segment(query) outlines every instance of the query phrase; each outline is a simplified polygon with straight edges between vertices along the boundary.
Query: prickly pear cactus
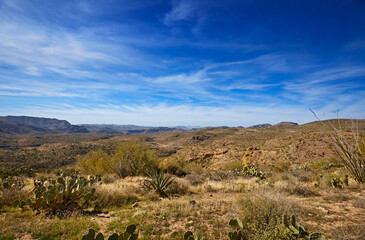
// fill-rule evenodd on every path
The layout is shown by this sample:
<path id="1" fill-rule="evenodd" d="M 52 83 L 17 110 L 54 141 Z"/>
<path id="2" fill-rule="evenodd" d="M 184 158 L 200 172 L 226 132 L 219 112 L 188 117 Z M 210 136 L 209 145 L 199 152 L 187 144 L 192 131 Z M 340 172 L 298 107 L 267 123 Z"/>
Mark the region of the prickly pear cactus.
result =
<path id="1" fill-rule="evenodd" d="M 127 227 L 125 232 L 118 235 L 117 233 L 114 233 L 110 236 L 109 236 L 107 240 L 136 240 L 138 239 L 139 231 L 136 232 L 136 225 L 132 224 Z M 102 233 L 98 233 L 95 237 L 96 232 L 93 229 L 89 229 L 88 233 L 84 235 L 83 234 L 82 240 L 104 240 L 104 237 Z"/>
<path id="2" fill-rule="evenodd" d="M 204 237 L 203 236 L 199 236 L 198 234 L 198 236 L 194 236 L 194 235 L 191 231 L 187 231 L 184 235 L 183 239 L 186 240 L 204 240 Z"/>
<path id="3" fill-rule="evenodd" d="M 90 176 L 86 177 L 63 174 L 56 179 L 38 180 L 34 180 L 33 198 L 20 202 L 19 205 L 22 208 L 29 206 L 30 208 L 39 212 L 43 210 L 50 215 L 66 216 L 71 214 L 74 210 L 81 210 L 89 205 L 94 199 L 94 194 L 96 190 L 91 186 L 101 181 L 100 176 Z"/>
<path id="4" fill-rule="evenodd" d="M 187 231 L 184 235 L 184 240 L 195 240 L 195 238 L 192 232 L 191 231 Z"/>
<path id="5" fill-rule="evenodd" d="M 88 233 L 82 237 L 82 240 L 104 240 L 104 237 L 102 233 L 97 234 L 95 238 L 95 234 L 96 234 L 95 230 L 91 229 L 89 229 Z"/>
<path id="6" fill-rule="evenodd" d="M 237 231 L 231 232 L 229 232 L 229 239 L 232 240 L 246 240 L 247 238 L 247 237 L 244 233 L 243 224 L 240 219 L 236 218 L 230 220 L 229 225 Z"/>
<path id="7" fill-rule="evenodd" d="M 310 234 L 306 231 L 304 227 L 300 225 L 297 225 L 295 216 L 293 214 L 290 218 L 286 213 L 283 217 L 282 224 L 277 228 L 279 235 L 284 236 L 285 239 L 292 240 L 300 239 L 313 240 L 327 240 L 326 236 L 320 233 L 316 233 Z"/>
<path id="8" fill-rule="evenodd" d="M 310 240 L 328 240 L 328 239 L 324 234 L 320 233 L 312 233 L 314 234 L 310 234 L 309 239 Z"/>

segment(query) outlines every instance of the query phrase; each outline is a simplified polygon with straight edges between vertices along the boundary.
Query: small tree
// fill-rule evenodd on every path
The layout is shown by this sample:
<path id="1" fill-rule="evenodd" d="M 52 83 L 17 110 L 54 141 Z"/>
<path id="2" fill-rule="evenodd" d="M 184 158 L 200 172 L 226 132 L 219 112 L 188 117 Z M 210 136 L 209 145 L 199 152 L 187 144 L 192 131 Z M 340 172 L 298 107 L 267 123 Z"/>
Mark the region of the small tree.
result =
<path id="1" fill-rule="evenodd" d="M 76 165 L 78 169 L 79 169 L 83 172 L 88 174 L 103 175 L 106 173 L 110 172 L 110 169 L 107 163 L 108 163 L 110 157 L 106 153 L 101 150 L 96 150 L 98 151 L 92 151 L 83 156 L 78 156 Z"/>
<path id="2" fill-rule="evenodd" d="M 158 167 L 157 160 L 157 156 L 153 150 L 149 150 L 146 144 L 142 142 L 132 141 L 128 141 L 120 144 L 118 146 L 115 153 L 107 162 L 108 165 L 111 170 L 120 177 L 140 175 L 156 170 Z"/>
<path id="3" fill-rule="evenodd" d="M 149 150 L 147 145 L 143 142 L 132 141 L 128 141 L 119 144 L 116 149 L 115 153 L 110 156 L 101 150 L 96 151 L 92 151 L 82 157 L 78 157 L 77 164 L 76 164 L 80 170 L 88 174 L 97 174 L 102 175 L 106 173 L 114 173 L 120 177 L 124 178 L 124 177 L 128 176 L 145 175 L 146 173 L 150 173 L 158 169 L 158 158 L 153 150 Z"/>

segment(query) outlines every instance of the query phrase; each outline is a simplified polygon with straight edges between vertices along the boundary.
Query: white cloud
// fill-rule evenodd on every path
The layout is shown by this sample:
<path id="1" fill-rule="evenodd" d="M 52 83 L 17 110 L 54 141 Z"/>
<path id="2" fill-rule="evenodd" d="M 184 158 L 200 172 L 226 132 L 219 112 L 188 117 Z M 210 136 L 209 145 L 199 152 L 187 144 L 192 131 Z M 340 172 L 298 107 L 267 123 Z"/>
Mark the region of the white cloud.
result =
<path id="1" fill-rule="evenodd" d="M 170 25 L 176 21 L 186 20 L 190 19 L 193 15 L 195 10 L 196 10 L 196 6 L 194 5 L 194 1 L 180 0 L 176 1 L 173 1 L 173 6 L 170 12 L 169 12 L 165 15 L 164 22 L 166 25 Z"/>
<path id="2" fill-rule="evenodd" d="M 290 107 L 282 106 L 268 107 L 246 106 L 218 107 L 211 106 L 209 107 L 182 105 L 170 105 L 163 104 L 147 106 L 148 105 L 122 106 L 110 104 L 108 105 L 96 106 L 92 108 L 72 106 L 55 105 L 23 108 L 7 112 L 6 114 L 27 115 L 47 117 L 55 117 L 59 119 L 65 119 L 75 124 L 88 123 L 134 124 L 152 126 L 175 126 L 179 125 L 192 126 L 220 126 L 224 125 L 233 126 L 243 126 L 247 127 L 259 123 L 269 123 L 274 124 L 283 121 L 290 121 L 303 123 L 315 121 L 314 117 L 307 107 Z M 365 113 L 363 110 L 359 112 L 360 106 L 355 104 L 340 112 L 340 117 L 355 117 L 365 118 Z M 324 108 L 314 109 L 319 114 L 325 111 L 331 113 L 333 109 L 329 110 Z M 329 118 L 335 117 L 330 114 Z"/>

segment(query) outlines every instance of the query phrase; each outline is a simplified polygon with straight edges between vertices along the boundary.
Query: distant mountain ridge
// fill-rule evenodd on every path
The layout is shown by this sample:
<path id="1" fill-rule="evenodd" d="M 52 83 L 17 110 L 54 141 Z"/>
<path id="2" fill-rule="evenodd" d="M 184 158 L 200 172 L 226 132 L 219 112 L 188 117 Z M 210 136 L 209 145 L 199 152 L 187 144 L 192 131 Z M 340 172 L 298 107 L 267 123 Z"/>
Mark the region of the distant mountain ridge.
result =
<path id="1" fill-rule="evenodd" d="M 298 126 L 298 123 L 292 122 L 282 122 L 278 123 L 274 125 L 268 124 L 270 123 L 260 124 L 255 125 L 248 127 L 251 128 L 272 128 L 270 127 L 274 128 L 289 127 Z"/>
<path id="2" fill-rule="evenodd" d="M 0 129 L 0 133 L 15 134 L 37 134 L 72 133 L 87 133 L 89 132 L 85 127 L 71 124 L 65 120 L 60 120 L 52 118 L 44 118 L 24 116 L 7 116 L 5 117 L 0 117 L 1 122 Z"/>
<path id="3" fill-rule="evenodd" d="M 248 127 L 250 128 L 267 128 L 273 126 L 271 124 L 267 123 L 263 124 L 259 124 Z"/>
<path id="4" fill-rule="evenodd" d="M 42 135 L 47 134 L 70 133 L 85 133 L 108 134 L 124 134 L 128 135 L 139 134 L 153 134 L 173 132 L 196 131 L 208 129 L 228 129 L 228 126 L 208 127 L 188 127 L 184 126 L 170 127 L 157 127 L 147 126 L 129 125 L 107 124 L 89 124 L 73 125 L 67 121 L 53 118 L 47 118 L 24 116 L 6 116 L 4 117 L 0 117 L 0 134 L 21 134 Z M 249 128 L 265 128 L 288 127 L 297 126 L 297 123 L 289 122 L 281 122 L 274 125 L 267 123 L 254 125 Z"/>
<path id="5" fill-rule="evenodd" d="M 90 132 L 94 133 L 113 134 L 124 134 L 128 135 L 137 134 L 152 134 L 161 133 L 176 132 L 191 131 L 195 131 L 207 129 L 225 129 L 230 128 L 226 126 L 212 127 L 188 127 L 184 126 L 170 127 L 161 127 L 163 126 L 157 127 L 146 126 L 130 125 L 105 124 L 82 124 L 79 126 L 84 126 Z"/>
<path id="6" fill-rule="evenodd" d="M 27 134 L 36 135 L 51 134 L 55 133 L 54 131 L 36 127 L 22 124 L 20 124 L 16 122 L 5 121 L 0 119 L 0 134 Z"/>
<path id="7" fill-rule="evenodd" d="M 273 127 L 279 127 L 277 128 L 284 127 L 289 127 L 298 126 L 298 123 L 290 122 L 281 122 L 279 123 L 278 123 L 272 126 Z"/>
<path id="8" fill-rule="evenodd" d="M 124 134 L 128 135 L 137 134 L 154 134 L 159 133 L 176 132 L 193 130 L 192 128 L 182 127 L 156 127 L 146 126 L 128 125 L 106 124 L 83 124 L 80 126 L 82 126 L 86 127 L 88 131 L 93 133 L 114 134 Z"/>

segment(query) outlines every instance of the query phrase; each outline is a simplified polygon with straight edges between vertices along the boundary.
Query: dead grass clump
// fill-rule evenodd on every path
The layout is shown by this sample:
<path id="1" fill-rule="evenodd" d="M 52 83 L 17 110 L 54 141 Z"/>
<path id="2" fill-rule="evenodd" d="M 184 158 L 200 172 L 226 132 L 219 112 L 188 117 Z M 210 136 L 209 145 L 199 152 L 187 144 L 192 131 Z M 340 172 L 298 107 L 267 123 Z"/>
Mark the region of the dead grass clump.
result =
<path id="1" fill-rule="evenodd" d="M 354 225 L 351 225 L 343 226 L 336 228 L 333 232 L 333 236 L 334 236 L 336 240 L 361 240 L 365 239 L 365 225 L 363 224 L 358 224 Z"/>
<path id="2" fill-rule="evenodd" d="M 308 197 L 319 196 L 319 193 L 314 191 L 308 186 L 307 185 L 300 182 L 284 181 L 280 181 L 276 183 L 275 186 L 279 188 L 279 191 L 284 192 L 285 192 L 291 195 L 295 195 L 299 196 Z"/>
<path id="3" fill-rule="evenodd" d="M 242 161 L 240 158 L 239 160 L 232 162 L 229 163 L 224 166 L 224 170 L 227 171 L 232 171 L 241 170 L 242 168 Z"/>
<path id="4" fill-rule="evenodd" d="M 342 202 L 351 200 L 351 198 L 341 193 L 337 193 L 339 192 L 326 196 L 323 197 L 323 200 L 334 202 Z"/>
<path id="5" fill-rule="evenodd" d="M 132 204 L 138 201 L 138 197 L 136 195 L 118 191 L 111 191 L 103 190 L 101 191 L 97 191 L 95 194 L 97 205 L 100 208 L 121 207 L 122 205 Z"/>
<path id="6" fill-rule="evenodd" d="M 279 173 L 285 172 L 288 171 L 289 168 L 291 164 L 290 162 L 279 162 L 278 165 L 277 163 L 273 169 L 274 172 Z"/>
<path id="7" fill-rule="evenodd" d="M 112 174 L 107 174 L 102 177 L 102 182 L 105 184 L 109 184 L 113 183 L 119 179 L 116 175 Z"/>
<path id="8" fill-rule="evenodd" d="M 318 171 L 329 170 L 332 168 L 337 168 L 342 166 L 342 165 L 339 161 L 339 160 L 333 157 L 326 159 L 322 159 L 315 161 L 309 165 L 309 168 L 315 171 Z"/>
<path id="9" fill-rule="evenodd" d="M 138 201 L 138 197 L 137 197 L 140 192 L 139 184 L 136 182 L 129 182 L 125 180 L 119 180 L 109 184 L 104 184 L 97 187 L 95 194 L 97 205 L 100 208 L 116 207 L 120 207 L 127 204 L 132 204 L 137 201 Z"/>
<path id="10" fill-rule="evenodd" d="M 258 183 L 253 179 L 249 179 L 242 177 L 238 178 L 237 178 L 230 181 L 215 181 L 209 180 L 201 184 L 192 186 L 189 187 L 189 190 L 194 193 L 207 192 L 211 193 L 214 192 L 221 192 L 225 193 L 234 192 L 240 192 L 247 191 L 250 189 L 258 188 Z"/>
<path id="11" fill-rule="evenodd" d="M 174 180 L 168 188 L 166 192 L 168 196 L 175 195 L 173 196 L 179 195 L 183 195 L 188 193 L 188 183 L 186 180 L 178 178 L 175 178 Z"/>
<path id="12" fill-rule="evenodd" d="M 206 180 L 206 176 L 202 174 L 192 173 L 188 175 L 185 177 L 185 181 L 186 180 L 192 185 L 196 185 L 204 183 Z"/>
<path id="13" fill-rule="evenodd" d="M 358 198 L 356 200 L 355 198 L 352 202 L 352 205 L 357 208 L 361 208 L 365 209 L 365 199 L 363 198 Z"/>

